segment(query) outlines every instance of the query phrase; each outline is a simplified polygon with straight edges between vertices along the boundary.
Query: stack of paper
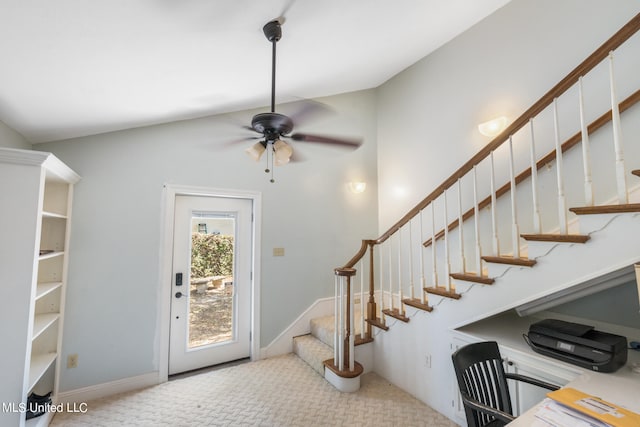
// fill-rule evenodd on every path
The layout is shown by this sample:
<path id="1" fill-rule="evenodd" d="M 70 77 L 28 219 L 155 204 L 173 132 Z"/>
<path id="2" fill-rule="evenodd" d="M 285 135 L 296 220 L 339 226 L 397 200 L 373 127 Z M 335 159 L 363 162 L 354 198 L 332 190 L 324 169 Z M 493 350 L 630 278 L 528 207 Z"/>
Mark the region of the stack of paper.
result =
<path id="1" fill-rule="evenodd" d="M 547 398 L 542 403 L 534 416 L 553 427 L 611 427 L 611 425 L 597 420 L 565 406 L 551 399 Z"/>
<path id="2" fill-rule="evenodd" d="M 568 387 L 548 393 L 547 396 L 553 400 L 543 406 L 536 416 L 553 426 L 596 427 L 610 426 L 615 427 L 640 427 L 640 415 L 611 403 Z"/>

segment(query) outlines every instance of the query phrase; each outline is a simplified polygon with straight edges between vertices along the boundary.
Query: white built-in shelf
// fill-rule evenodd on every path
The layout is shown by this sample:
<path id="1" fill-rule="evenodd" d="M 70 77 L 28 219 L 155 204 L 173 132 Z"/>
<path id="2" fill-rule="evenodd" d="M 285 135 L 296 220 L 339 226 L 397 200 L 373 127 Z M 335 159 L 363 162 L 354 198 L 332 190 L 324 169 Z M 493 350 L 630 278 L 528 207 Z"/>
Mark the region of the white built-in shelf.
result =
<path id="1" fill-rule="evenodd" d="M 47 353 L 35 355 L 32 356 L 30 365 L 29 374 L 29 390 L 31 390 L 34 386 L 40 379 L 47 370 L 53 363 L 56 359 L 57 353 L 53 352 L 51 353 Z"/>
<path id="2" fill-rule="evenodd" d="M 49 411 L 51 412 L 47 412 L 41 416 L 27 420 L 25 426 L 28 427 L 44 427 L 49 426 L 55 414 L 53 411 Z"/>
<path id="3" fill-rule="evenodd" d="M 40 261 L 44 260 L 60 256 L 64 255 L 64 251 L 55 251 L 53 252 L 41 255 L 40 254 L 38 258 Z"/>
<path id="4" fill-rule="evenodd" d="M 37 283 L 36 298 L 35 296 L 36 301 L 41 298 L 59 288 L 62 286 L 62 282 L 47 282 L 43 283 Z"/>
<path id="5" fill-rule="evenodd" d="M 45 218 L 52 218 L 67 219 L 67 215 L 51 212 L 43 211 L 42 213 L 42 217 Z"/>
<path id="6" fill-rule="evenodd" d="M 33 332 L 32 336 L 32 340 L 34 340 L 45 330 L 59 318 L 60 314 L 58 313 L 47 313 L 45 314 L 36 314 L 34 320 Z"/>

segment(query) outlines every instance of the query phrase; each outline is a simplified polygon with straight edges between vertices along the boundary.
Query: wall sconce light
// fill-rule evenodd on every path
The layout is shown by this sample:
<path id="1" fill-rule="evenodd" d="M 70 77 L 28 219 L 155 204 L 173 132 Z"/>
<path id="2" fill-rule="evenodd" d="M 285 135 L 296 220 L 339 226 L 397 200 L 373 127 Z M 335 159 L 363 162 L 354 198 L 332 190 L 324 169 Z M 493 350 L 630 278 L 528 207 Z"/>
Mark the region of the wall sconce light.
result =
<path id="1" fill-rule="evenodd" d="M 507 122 L 507 117 L 501 116 L 478 125 L 478 130 L 482 135 L 490 137 L 494 137 L 498 135 L 506 128 Z"/>
<path id="2" fill-rule="evenodd" d="M 356 194 L 363 193 L 366 189 L 366 182 L 358 181 L 360 182 L 350 182 L 349 184 L 349 188 L 351 192 Z"/>

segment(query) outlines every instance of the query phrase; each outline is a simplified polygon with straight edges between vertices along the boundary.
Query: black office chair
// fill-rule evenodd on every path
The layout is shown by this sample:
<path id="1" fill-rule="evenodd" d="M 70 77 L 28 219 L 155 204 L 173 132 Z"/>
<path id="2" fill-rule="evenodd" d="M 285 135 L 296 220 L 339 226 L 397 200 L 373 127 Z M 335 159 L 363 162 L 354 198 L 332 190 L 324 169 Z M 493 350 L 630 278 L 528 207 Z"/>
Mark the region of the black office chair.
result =
<path id="1" fill-rule="evenodd" d="M 514 420 L 507 380 L 511 379 L 521 381 L 551 390 L 557 390 L 558 386 L 529 377 L 505 372 L 502 359 L 496 341 L 470 344 L 457 350 L 452 356 L 453 363 L 461 396 L 463 401 L 468 427 L 491 427 L 502 426 Z"/>

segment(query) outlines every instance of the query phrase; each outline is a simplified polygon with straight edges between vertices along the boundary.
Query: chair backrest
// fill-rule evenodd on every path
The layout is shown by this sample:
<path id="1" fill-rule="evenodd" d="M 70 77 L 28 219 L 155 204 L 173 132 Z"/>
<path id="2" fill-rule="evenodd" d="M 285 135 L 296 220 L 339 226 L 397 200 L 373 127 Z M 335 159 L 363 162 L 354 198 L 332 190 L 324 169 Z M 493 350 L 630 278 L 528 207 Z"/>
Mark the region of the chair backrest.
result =
<path id="1" fill-rule="evenodd" d="M 498 346 L 495 341 L 470 344 L 457 350 L 452 356 L 455 371 L 460 392 L 463 396 L 467 396 L 484 404 L 507 413 L 512 414 L 511 402 L 503 365 Z M 465 404 L 465 413 L 469 427 L 479 427 L 487 425 L 494 420 L 493 416 L 474 410 Z"/>

